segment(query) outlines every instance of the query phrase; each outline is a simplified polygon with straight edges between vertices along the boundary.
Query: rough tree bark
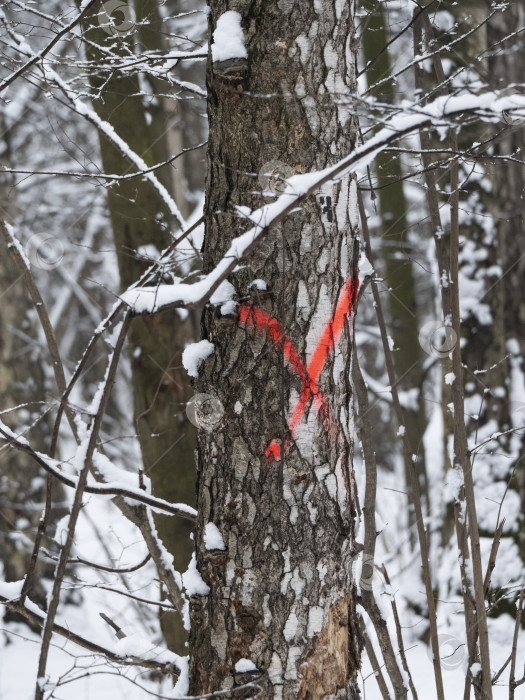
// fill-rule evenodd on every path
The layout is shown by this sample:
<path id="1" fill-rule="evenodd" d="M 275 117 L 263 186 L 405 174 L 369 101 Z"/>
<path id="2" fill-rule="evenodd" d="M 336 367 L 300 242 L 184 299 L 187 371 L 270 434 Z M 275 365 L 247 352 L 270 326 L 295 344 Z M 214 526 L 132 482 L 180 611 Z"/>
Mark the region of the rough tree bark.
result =
<path id="1" fill-rule="evenodd" d="M 214 343 L 214 351 L 201 366 L 197 390 L 215 395 L 224 405 L 223 422 L 212 431 L 200 430 L 198 441 L 198 522 L 196 534 L 197 566 L 210 590 L 209 595 L 191 598 L 190 693 L 198 694 L 233 688 L 253 679 L 260 685 L 263 698 L 358 698 L 356 673 L 359 666 L 360 642 L 353 585 L 355 492 L 352 464 L 352 413 L 349 375 L 353 334 L 352 314 L 346 316 L 343 331 L 333 352 L 331 341 L 319 383 L 330 407 L 318 411 L 310 393 L 306 413 L 299 429 L 290 436 L 288 421 L 302 389 L 297 360 L 288 363 L 289 347 L 279 341 L 282 328 L 308 367 L 334 308 L 347 292 L 354 303 L 357 259 L 355 180 L 350 177 L 324 188 L 300 210 L 272 231 L 250 261 L 230 278 L 238 307 L 207 307 L 202 318 L 203 337 Z M 241 14 L 248 59 L 208 64 L 208 107 L 210 130 L 206 195 L 204 266 L 208 272 L 247 224 L 234 206 L 257 207 L 269 199 L 260 190 L 280 190 L 279 176 L 322 169 L 353 148 L 357 126 L 348 104 L 355 87 L 353 2 L 270 0 L 263 2 L 213 0 L 210 4 L 210 37 L 223 11 L 234 10 Z M 204 533 L 209 521 L 217 526 L 224 540 L 226 551 L 205 549 Z M 241 658 L 252 660 L 259 672 L 236 672 L 235 665 Z M 265 329 L 264 313 L 277 321 Z M 275 178 L 257 178 L 260 171 Z"/>

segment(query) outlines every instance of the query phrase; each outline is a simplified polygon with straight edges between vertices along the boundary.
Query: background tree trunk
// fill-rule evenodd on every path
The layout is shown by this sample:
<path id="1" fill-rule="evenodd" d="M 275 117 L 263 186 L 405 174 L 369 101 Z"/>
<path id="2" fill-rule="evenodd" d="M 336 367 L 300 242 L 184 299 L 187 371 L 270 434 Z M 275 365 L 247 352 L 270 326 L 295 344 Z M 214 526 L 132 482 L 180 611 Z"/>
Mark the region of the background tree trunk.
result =
<path id="1" fill-rule="evenodd" d="M 518 392 L 520 376 L 525 370 L 523 359 L 525 351 L 525 306 L 523 302 L 525 271 L 525 242 L 524 231 L 525 209 L 525 177 L 523 165 L 510 161 L 496 161 L 489 170 L 492 177 L 493 195 L 489 209 L 495 220 L 498 251 L 497 259 L 501 267 L 501 280 L 495 289 L 489 290 L 485 303 L 489 303 L 494 296 L 500 299 L 498 325 L 498 330 L 504 329 L 505 348 L 501 348 L 501 353 L 507 352 L 511 355 L 508 363 L 501 363 L 505 373 L 499 386 L 505 387 L 505 409 L 500 416 L 498 430 L 502 426 L 515 428 L 525 426 L 525 407 Z M 518 57 L 523 56 L 523 35 L 519 33 L 503 43 L 503 49 L 490 55 L 487 60 L 490 79 L 493 87 L 499 89 L 522 82 L 522 65 Z M 508 474 L 512 473 L 511 487 L 518 491 L 521 502 L 521 526 L 514 534 L 519 545 L 522 561 L 525 562 L 525 440 L 521 431 L 507 441 L 511 446 L 513 461 L 509 466 Z M 525 24 L 525 0 L 516 0 L 507 6 L 505 12 L 496 15 L 487 28 L 489 46 L 510 35 Z M 515 157 L 522 160 L 525 152 L 525 120 L 509 120 L 509 128 L 503 138 L 499 138 L 494 145 L 493 155 Z M 515 92 L 524 93 L 522 87 Z"/>
<path id="2" fill-rule="evenodd" d="M 180 501 L 193 505 L 195 501 L 195 469 L 194 464 L 195 430 L 186 415 L 185 407 L 191 393 L 187 376 L 182 366 L 181 352 L 194 333 L 190 316 L 186 319 L 176 311 L 169 311 L 152 317 L 138 317 L 132 321 L 129 337 L 134 401 L 134 423 L 140 444 L 146 475 L 150 477 L 155 495 L 172 502 Z M 164 111 L 154 99 L 150 110 L 145 103 L 137 76 L 113 71 L 102 66 L 108 57 L 94 45 L 109 46 L 127 56 L 134 52 L 130 35 L 116 35 L 100 27 L 97 14 L 90 17 L 85 35 L 95 43 L 86 45 L 86 56 L 96 68 L 90 74 L 94 108 L 99 116 L 112 125 L 121 138 L 150 166 L 166 161 L 172 155 L 168 152 Z M 118 181 L 108 190 L 108 200 L 122 289 L 126 288 L 139 278 L 152 261 L 136 253 L 141 247 L 150 245 L 161 251 L 170 244 L 172 221 L 166 204 L 151 184 L 142 177 Z M 176 569 L 186 570 L 193 547 L 190 537 L 191 526 L 183 520 L 155 514 L 157 530 L 164 545 L 173 556 Z M 124 174 L 132 171 L 128 160 L 100 133 L 101 156 L 105 173 Z M 176 614 L 162 613 L 161 618 L 163 633 L 170 648 L 180 653 L 184 651 L 185 633 Z M 140 18 L 158 19 L 156 0 L 142 0 L 137 6 Z M 171 191 L 171 170 L 169 165 L 154 172 L 167 189 Z M 151 31 L 142 28 L 140 38 L 150 48 L 158 48 L 161 40 L 153 47 Z M 164 270 L 164 282 L 170 278 L 170 270 Z"/>
<path id="3" fill-rule="evenodd" d="M 277 320 L 307 365 L 347 281 L 356 278 L 356 184 L 350 176 L 340 183 L 326 187 L 283 223 L 275 227 L 247 265 L 230 278 L 242 310 L 205 308 L 202 335 L 216 346 L 202 366 L 197 389 L 215 395 L 225 407 L 221 426 L 199 432 L 197 566 L 210 590 L 208 597 L 191 597 L 192 631 L 190 639 L 190 693 L 199 694 L 234 687 L 254 678 L 264 689 L 263 698 L 356 698 L 360 645 L 353 584 L 355 492 L 352 464 L 352 414 L 349 375 L 353 329 L 352 319 L 346 321 L 340 341 L 328 355 L 319 383 L 328 398 L 335 424 L 309 400 L 306 417 L 287 450 L 288 419 L 301 390 L 300 380 L 285 361 L 282 345 L 256 322 L 255 305 Z M 277 173 L 287 175 L 323 168 L 352 149 L 357 128 L 349 107 L 354 88 L 353 5 L 328 2 L 300 3 L 272 0 L 257 5 L 244 0 L 233 5 L 240 12 L 249 59 L 236 61 L 234 77 L 224 63 L 208 63 L 208 107 L 210 130 L 206 195 L 204 266 L 208 272 L 247 224 L 234 210 L 235 204 L 256 208 L 269 199 L 260 190 L 280 189 Z M 207 550 L 204 537 L 208 522 L 217 526 L 224 540 L 226 551 Z M 210 2 L 210 37 L 228 4 L 224 0 Z M 242 658 L 250 659 L 260 672 L 236 673 L 235 665 Z M 281 459 L 272 459 L 267 446 L 280 439 Z M 275 178 L 257 178 L 259 173 L 274 173 Z M 263 279 L 265 285 L 252 286 L 254 279 Z"/>
<path id="4" fill-rule="evenodd" d="M 426 428 L 425 407 L 423 396 L 423 359 L 418 337 L 419 332 L 416 284 L 412 261 L 414 255 L 409 235 L 407 216 L 409 208 L 403 187 L 401 158 L 399 154 L 392 154 L 382 151 L 374 158 L 375 190 L 381 222 L 379 230 L 381 251 L 384 263 L 384 278 L 386 288 L 390 290 L 388 296 L 392 338 L 395 350 L 393 354 L 399 389 L 406 392 L 415 391 L 415 398 L 412 394 L 404 407 L 406 439 L 417 458 L 417 470 L 421 491 L 429 509 L 429 495 L 423 437 Z M 375 0 L 365 0 L 361 4 L 370 14 L 367 18 L 362 41 L 367 83 L 371 93 L 382 103 L 392 106 L 396 104 L 396 84 L 394 80 L 387 81 L 377 89 L 372 89 L 375 83 L 388 77 L 391 73 L 390 55 L 388 50 L 384 50 L 389 38 L 383 5 Z M 405 473 L 409 504 L 413 504 L 413 499 L 410 473 Z M 409 525 L 413 525 L 416 519 L 411 505 Z"/>
<path id="5" fill-rule="evenodd" d="M 47 348 L 40 345 L 32 303 L 23 280 L 12 260 L 6 245 L 2 242 L 0 249 L 0 294 L 2 301 L 0 320 L 0 404 L 4 413 L 0 419 L 14 431 L 28 437 L 36 450 L 46 450 L 50 435 L 49 395 L 47 391 L 44 367 L 47 360 Z M 32 543 L 41 515 L 41 506 L 46 496 L 46 480 L 39 467 L 26 453 L 4 447 L 0 452 L 0 562 L 3 569 L 3 579 L 9 582 L 22 580 L 26 574 L 32 550 Z M 0 179 L 1 216 L 9 225 L 14 225 L 16 216 L 16 194 L 11 175 L 2 172 Z M 53 576 L 54 565 L 39 559 L 34 587 L 30 592 L 31 599 L 46 608 L 46 589 L 41 579 Z M 0 144 L 2 165 L 7 168 L 12 167 L 9 139 L 2 112 L 0 112 L 1 139 Z M 66 513 L 63 505 L 52 508 L 51 527 Z M 60 484 L 54 484 L 53 501 L 57 503 L 65 497 Z M 6 610 L 5 620 L 26 621 L 22 616 Z M 52 539 L 45 539 L 45 546 L 52 551 L 56 548 Z"/>

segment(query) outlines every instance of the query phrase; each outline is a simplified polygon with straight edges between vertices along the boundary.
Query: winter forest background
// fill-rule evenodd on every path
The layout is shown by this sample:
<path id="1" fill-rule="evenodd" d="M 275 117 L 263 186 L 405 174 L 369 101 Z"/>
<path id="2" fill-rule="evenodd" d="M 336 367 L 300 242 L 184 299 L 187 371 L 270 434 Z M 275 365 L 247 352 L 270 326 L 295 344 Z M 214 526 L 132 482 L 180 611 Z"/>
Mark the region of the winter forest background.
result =
<path id="1" fill-rule="evenodd" d="M 79 0 L 75 2 L 4 0 L 0 8 L 0 700 L 232 697 L 255 698 L 484 698 L 525 698 L 525 375 L 525 258 L 523 149 L 525 145 L 525 1 L 449 0 L 209 0 Z"/>

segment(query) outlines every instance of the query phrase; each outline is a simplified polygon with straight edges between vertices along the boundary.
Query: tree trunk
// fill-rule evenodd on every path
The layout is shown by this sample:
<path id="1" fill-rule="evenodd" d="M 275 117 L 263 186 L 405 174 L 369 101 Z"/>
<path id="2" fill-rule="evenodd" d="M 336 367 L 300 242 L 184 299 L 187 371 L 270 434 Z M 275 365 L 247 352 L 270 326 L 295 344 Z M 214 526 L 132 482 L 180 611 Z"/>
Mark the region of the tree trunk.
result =
<path id="1" fill-rule="evenodd" d="M 416 300 L 417 295 L 412 260 L 415 256 L 408 235 L 409 229 L 407 219 L 408 204 L 404 193 L 400 155 L 383 152 L 377 154 L 374 160 L 375 183 L 381 221 L 380 230 L 382 255 L 384 260 L 384 275 L 386 287 L 390 290 L 388 297 L 392 338 L 395 350 L 393 355 L 399 388 L 405 392 L 416 391 L 417 400 L 409 402 L 404 411 L 406 441 L 418 458 L 416 464 L 421 491 L 425 496 L 427 510 L 430 506 L 423 437 L 426 428 L 425 405 L 423 394 L 423 359 L 418 337 L 418 312 Z M 366 77 L 369 88 L 391 74 L 390 54 L 387 48 L 388 36 L 383 5 L 375 0 L 364 0 L 361 4 L 370 14 L 366 21 L 366 29 L 363 33 L 363 58 L 367 66 Z M 394 106 L 396 102 L 395 81 L 390 80 L 370 93 L 383 103 Z M 415 523 L 411 474 L 406 470 L 405 478 L 410 507 L 410 526 Z"/>
<path id="2" fill-rule="evenodd" d="M 268 235 L 251 259 L 230 278 L 239 306 L 205 309 L 202 325 L 203 337 L 214 344 L 214 351 L 201 366 L 197 388 L 220 399 L 225 412 L 220 424 L 198 436 L 198 486 L 197 565 L 210 594 L 191 598 L 190 694 L 199 694 L 233 688 L 255 679 L 265 698 L 357 698 L 360 639 L 353 588 L 355 488 L 352 466 L 353 421 L 349 375 L 353 334 L 352 314 L 346 315 L 339 341 L 335 322 L 330 335 L 320 338 L 336 306 L 345 310 L 356 302 L 356 181 L 348 176 L 340 183 L 326 187 Z M 237 204 L 255 209 L 284 187 L 278 176 L 321 169 L 352 149 L 357 127 L 348 105 L 355 86 L 353 4 L 324 1 L 298 4 L 284 0 L 253 4 L 245 0 L 234 4 L 240 15 L 249 59 L 208 63 L 208 107 L 210 131 L 206 196 L 204 270 L 212 269 L 234 238 L 247 227 L 234 208 Z M 306 416 L 295 431 L 290 419 L 303 388 L 301 359 L 313 380 L 324 359 L 318 385 L 327 399 L 320 411 L 307 388 Z M 209 522 L 218 528 L 226 545 L 224 551 L 207 549 L 204 537 Z M 210 37 L 228 4 L 224 0 L 210 2 Z M 242 672 L 239 660 L 250 659 L 258 671 Z M 281 342 L 283 332 L 302 358 L 291 358 L 290 344 Z M 326 352 L 313 354 L 320 341 Z"/>
<path id="3" fill-rule="evenodd" d="M 524 372 L 525 337 L 523 331 L 525 324 L 524 280 L 525 274 L 525 241 L 524 236 L 525 204 L 524 196 L 525 180 L 523 166 L 514 161 L 498 161 L 492 168 L 493 197 L 490 211 L 494 217 L 498 250 L 498 261 L 501 267 L 501 278 L 498 285 L 498 297 L 503 297 L 498 320 L 504 329 L 505 350 L 511 355 L 510 366 L 505 366 L 509 376 L 503 378 L 508 389 L 504 397 L 508 400 L 508 412 L 504 411 L 499 421 L 498 430 L 503 426 L 513 428 L 522 427 L 525 423 L 525 407 L 518 389 L 520 374 Z M 522 83 L 522 65 L 523 39 L 520 33 L 512 37 L 517 28 L 525 24 L 525 0 L 515 0 L 489 22 L 487 30 L 489 46 L 511 35 L 503 44 L 502 50 L 488 57 L 488 70 L 493 88 L 502 89 L 509 85 Z M 520 549 L 521 559 L 525 562 L 525 477 L 525 440 L 521 430 L 511 439 L 512 464 L 509 464 L 509 473 L 515 473 L 510 486 L 519 492 L 521 503 L 521 521 L 515 534 Z M 510 120 L 509 128 L 503 138 L 498 139 L 494 146 L 494 156 L 510 156 L 522 160 L 525 149 L 525 125 L 524 120 Z M 515 89 L 515 93 L 523 94 L 523 88 Z M 489 291 L 487 302 L 492 298 L 493 290 Z M 496 386 L 505 386 L 503 382 Z"/>
<path id="4" fill-rule="evenodd" d="M 172 502 L 182 501 L 193 505 L 195 500 L 195 471 L 194 464 L 195 430 L 186 415 L 185 406 L 191 395 L 188 379 L 182 366 L 181 353 L 193 333 L 191 319 L 183 321 L 176 311 L 168 311 L 153 317 L 137 317 L 132 322 L 129 336 L 134 402 L 134 422 L 142 453 L 145 473 L 151 480 L 155 495 Z M 94 46 L 110 46 L 127 56 L 134 49 L 129 35 L 113 35 L 98 24 L 98 8 L 88 21 L 85 34 L 95 44 L 86 44 L 86 54 L 92 65 L 100 67 L 90 74 L 94 108 L 100 117 L 111 124 L 119 135 L 150 167 L 169 158 L 165 137 L 164 112 L 153 104 L 149 110 L 144 103 L 137 75 L 115 72 L 110 68 L 101 67 L 107 61 L 106 55 Z M 116 181 L 108 191 L 108 200 L 122 289 L 126 288 L 137 280 L 151 262 L 136 254 L 140 247 L 151 245 L 160 252 L 171 243 L 171 218 L 167 206 L 153 186 L 142 177 Z M 173 556 L 176 569 L 184 570 L 188 564 L 193 546 L 189 536 L 192 527 L 184 521 L 161 515 L 155 515 L 155 523 L 162 542 Z M 99 134 L 104 173 L 126 174 L 133 170 L 129 162 L 103 135 Z M 180 654 L 184 651 L 185 634 L 177 615 L 164 613 L 161 617 L 163 633 L 170 648 Z M 140 3 L 140 17 L 159 14 L 155 0 Z M 168 166 L 154 172 L 164 186 L 170 189 L 170 171 Z M 152 38 L 142 27 L 141 40 L 147 41 Z M 165 279 L 169 278 L 170 270 L 165 270 Z"/>
<path id="5" fill-rule="evenodd" d="M 44 371 L 47 349 L 39 344 L 31 298 L 3 240 L 0 249 L 0 291 L 2 306 L 0 316 L 0 404 L 4 413 L 0 418 L 15 432 L 27 436 L 35 450 L 46 451 L 50 435 L 50 418 L 47 412 L 50 398 L 46 390 L 46 379 Z M 0 452 L 0 560 L 3 570 L 3 579 L 8 582 L 22 580 L 26 574 L 32 550 L 31 543 L 38 526 L 46 496 L 46 480 L 39 467 L 26 453 L 4 447 Z M 0 177 L 0 198 L 2 202 L 2 217 L 13 226 L 16 219 L 16 190 L 11 176 L 5 172 Z M 33 587 L 28 593 L 33 601 L 46 608 L 46 589 L 41 579 L 53 577 L 54 566 L 40 558 Z M 0 111 L 0 124 L 3 135 L 0 142 L 2 164 L 8 168 L 13 167 L 9 141 L 9 131 L 5 126 L 3 112 Z M 64 504 L 53 506 L 51 520 L 52 527 L 66 512 Z M 64 498 L 63 488 L 55 482 L 52 493 L 55 505 Z M 27 621 L 22 616 L 7 610 L 4 620 Z M 45 539 L 45 546 L 52 551 L 55 547 L 52 539 Z M 45 256 L 45 249 L 36 253 Z"/>

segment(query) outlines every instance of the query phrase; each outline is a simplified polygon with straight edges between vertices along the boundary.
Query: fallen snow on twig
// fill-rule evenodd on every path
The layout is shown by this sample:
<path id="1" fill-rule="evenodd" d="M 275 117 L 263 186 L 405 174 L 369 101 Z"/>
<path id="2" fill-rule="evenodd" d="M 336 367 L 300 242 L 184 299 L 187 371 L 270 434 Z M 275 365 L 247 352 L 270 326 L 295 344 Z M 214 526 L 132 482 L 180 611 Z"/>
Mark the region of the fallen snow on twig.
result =
<path id="1" fill-rule="evenodd" d="M 481 120 L 492 122 L 500 120 L 505 112 L 510 112 L 519 116 L 525 113 L 525 95 L 505 96 L 497 92 L 488 92 L 477 95 L 465 94 L 454 96 L 442 96 L 424 106 L 409 104 L 404 105 L 404 111 L 391 117 L 378 133 L 335 164 L 321 171 L 294 175 L 286 180 L 287 186 L 285 192 L 273 202 L 264 205 L 246 217 L 254 223 L 253 227 L 233 240 L 228 250 L 215 268 L 197 282 L 162 285 L 155 287 L 127 289 L 120 297 L 135 313 L 153 313 L 166 306 L 195 306 L 207 301 L 234 267 L 250 250 L 255 242 L 273 222 L 297 209 L 303 202 L 298 200 L 314 193 L 316 188 L 329 181 L 338 182 L 350 172 L 365 173 L 368 165 L 391 143 L 422 128 L 450 125 L 451 118 L 466 113 L 476 112 Z"/>
<path id="2" fill-rule="evenodd" d="M 171 663 L 179 669 L 180 657 L 176 654 L 166 649 L 159 646 L 139 632 L 129 631 L 124 628 L 123 632 L 127 635 L 114 643 L 114 653 L 123 658 L 134 657 L 149 660 L 154 660 L 163 663 Z"/>

